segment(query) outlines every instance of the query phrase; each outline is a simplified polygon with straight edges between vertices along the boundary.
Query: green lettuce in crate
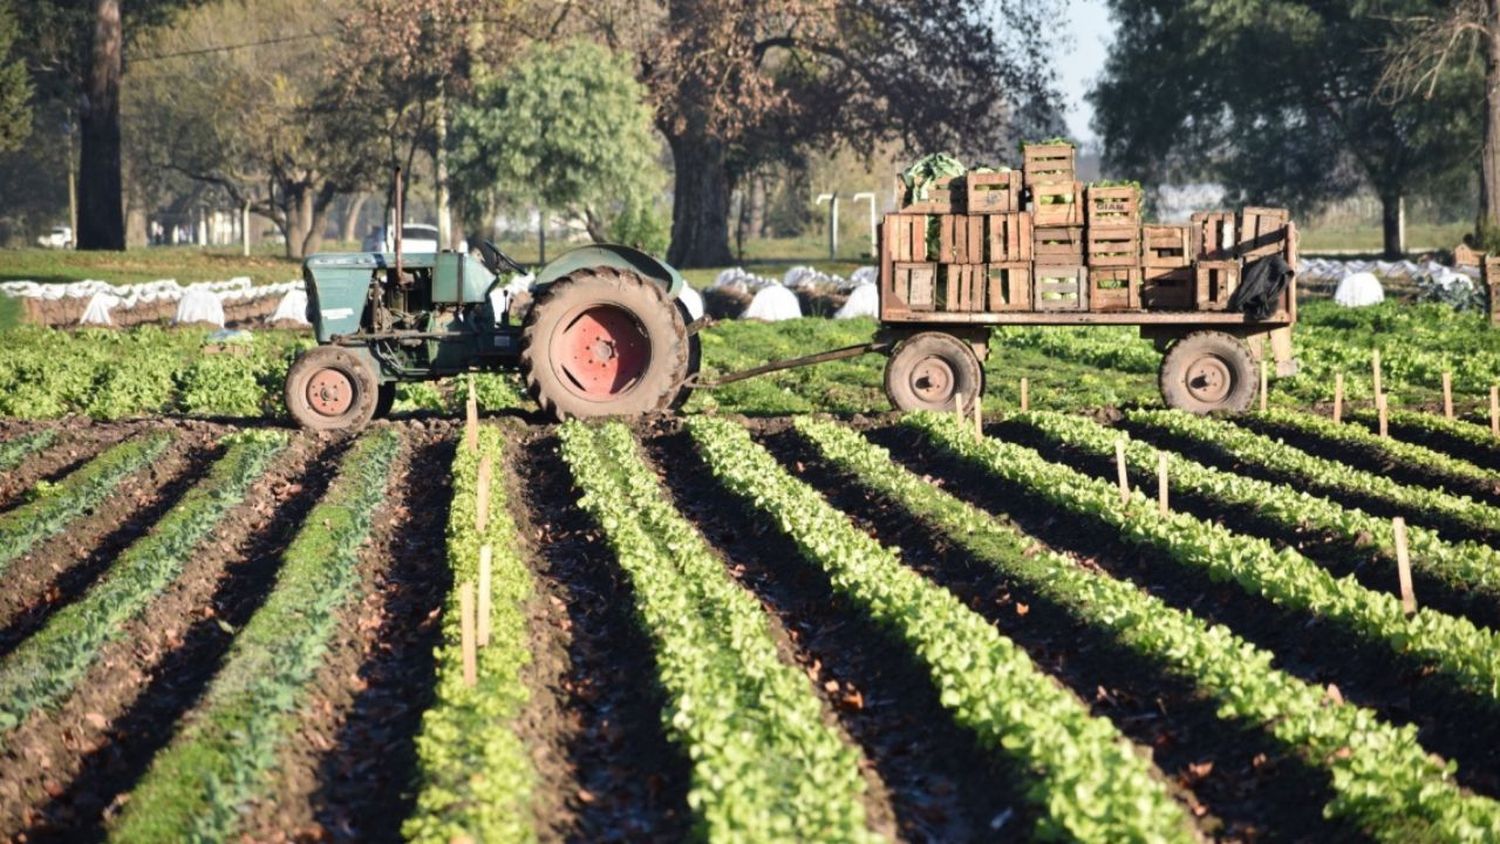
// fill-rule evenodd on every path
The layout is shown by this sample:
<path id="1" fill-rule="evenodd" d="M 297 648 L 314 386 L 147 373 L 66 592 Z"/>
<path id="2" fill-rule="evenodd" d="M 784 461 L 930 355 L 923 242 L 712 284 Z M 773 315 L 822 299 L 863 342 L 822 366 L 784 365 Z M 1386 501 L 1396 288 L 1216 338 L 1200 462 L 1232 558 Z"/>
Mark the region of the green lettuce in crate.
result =
<path id="1" fill-rule="evenodd" d="M 963 164 L 952 156 L 945 153 L 936 153 L 925 156 L 900 173 L 900 177 L 905 189 L 904 203 L 927 200 L 932 184 L 943 178 L 962 176 L 967 172 Z"/>

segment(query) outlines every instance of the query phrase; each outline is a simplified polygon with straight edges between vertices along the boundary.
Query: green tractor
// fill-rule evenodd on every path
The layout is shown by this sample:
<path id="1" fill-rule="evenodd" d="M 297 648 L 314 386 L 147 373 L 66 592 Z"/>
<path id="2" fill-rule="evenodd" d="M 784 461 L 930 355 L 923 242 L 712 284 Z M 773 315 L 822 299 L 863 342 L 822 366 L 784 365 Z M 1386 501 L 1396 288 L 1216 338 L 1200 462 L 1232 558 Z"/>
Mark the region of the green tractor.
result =
<path id="1" fill-rule="evenodd" d="M 572 250 L 540 269 L 525 290 L 505 281 L 527 270 L 487 241 L 476 256 L 455 252 L 403 255 L 398 241 L 395 252 L 316 254 L 304 262 L 308 312 L 319 345 L 302 353 L 290 367 L 285 384 L 285 402 L 293 421 L 310 430 L 355 430 L 390 412 L 398 383 L 429 380 L 468 372 L 518 370 L 543 412 L 555 418 L 641 415 L 670 409 L 686 400 L 699 358 L 696 329 L 677 297 L 686 282 L 674 268 L 638 250 L 616 245 L 592 245 Z"/>

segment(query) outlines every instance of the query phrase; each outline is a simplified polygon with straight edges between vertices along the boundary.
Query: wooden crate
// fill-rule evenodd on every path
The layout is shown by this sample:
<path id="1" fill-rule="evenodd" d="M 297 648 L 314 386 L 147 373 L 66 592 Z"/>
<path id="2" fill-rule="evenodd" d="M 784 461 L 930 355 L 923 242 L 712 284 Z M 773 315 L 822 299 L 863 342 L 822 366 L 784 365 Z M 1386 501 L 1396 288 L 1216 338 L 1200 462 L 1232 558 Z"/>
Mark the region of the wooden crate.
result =
<path id="1" fill-rule="evenodd" d="M 1178 269 L 1190 266 L 1193 258 L 1191 230 L 1190 226 L 1166 226 L 1150 225 L 1142 227 L 1143 265 L 1147 268 Z"/>
<path id="2" fill-rule="evenodd" d="M 1275 254 L 1280 254 L 1285 251 L 1288 237 L 1289 212 L 1285 209 L 1246 207 L 1240 213 L 1237 254 L 1248 261 Z"/>
<path id="3" fill-rule="evenodd" d="M 936 305 L 936 294 L 938 266 L 932 263 L 894 263 L 892 277 L 893 310 L 932 311 Z"/>
<path id="4" fill-rule="evenodd" d="M 1141 218 L 1141 196 L 1139 188 L 1132 186 L 1114 186 L 1110 187 L 1088 186 L 1085 192 L 1085 220 L 1088 226 L 1108 227 L 1123 226 L 1139 226 Z"/>
<path id="5" fill-rule="evenodd" d="M 899 212 L 915 214 L 951 214 L 962 205 L 962 177 L 943 177 L 936 180 L 928 187 L 926 199 L 909 199 L 906 183 L 897 175 L 896 182 L 896 204 Z"/>
<path id="6" fill-rule="evenodd" d="M 1205 212 L 1192 215 L 1193 239 L 1193 251 L 1195 259 L 1211 261 L 1224 261 L 1235 257 L 1238 243 L 1236 215 L 1231 212 Z"/>
<path id="7" fill-rule="evenodd" d="M 1083 226 L 1048 226 L 1034 225 L 1033 230 L 1033 256 L 1036 261 L 1052 265 L 1083 265 L 1086 252 L 1086 243 Z"/>
<path id="8" fill-rule="evenodd" d="M 1086 239 L 1087 243 L 1086 262 L 1090 267 L 1113 268 L 1139 268 L 1141 264 L 1140 228 L 1136 226 L 1121 226 L 1101 227 L 1089 226 L 1087 232 Z"/>
<path id="9" fill-rule="evenodd" d="M 1022 211 L 1021 189 L 1022 185 L 1021 173 L 1014 171 L 998 172 L 970 172 L 965 178 L 964 194 L 966 211 L 970 214 L 1008 214 Z"/>
<path id="10" fill-rule="evenodd" d="M 987 237 L 987 251 L 986 260 L 993 263 L 1005 263 L 1032 260 L 1034 244 L 1034 232 L 1030 212 L 1015 212 L 1007 214 L 988 215 L 982 218 L 985 222 Z"/>
<path id="11" fill-rule="evenodd" d="M 1142 272 L 1139 268 L 1089 268 L 1088 308 L 1093 311 L 1131 311 L 1140 309 L 1140 296 Z"/>
<path id="12" fill-rule="evenodd" d="M 1080 225 L 1084 224 L 1082 185 L 1075 180 L 1050 182 L 1027 182 L 1031 195 L 1030 208 L 1035 226 Z"/>
<path id="13" fill-rule="evenodd" d="M 985 237 L 985 217 L 965 215 L 942 215 L 940 219 L 939 250 L 936 261 L 946 264 L 980 264 L 984 263 Z"/>
<path id="14" fill-rule="evenodd" d="M 1146 311 L 1192 311 L 1195 305 L 1195 272 L 1191 267 L 1173 268 L 1155 268 L 1147 267 L 1144 271 L 1140 297 L 1141 305 Z"/>
<path id="15" fill-rule="evenodd" d="M 1481 255 L 1482 281 L 1487 290 L 1492 324 L 1500 325 L 1500 256 Z"/>
<path id="16" fill-rule="evenodd" d="M 927 216 L 919 214 L 888 214 L 885 218 L 882 233 L 883 254 L 898 262 L 920 262 L 928 260 Z"/>
<path id="17" fill-rule="evenodd" d="M 985 265 L 985 297 L 984 310 L 989 312 L 1027 311 L 1032 308 L 1031 288 L 1032 266 L 1029 261 L 992 263 Z"/>
<path id="18" fill-rule="evenodd" d="M 1083 265 L 1055 265 L 1038 263 L 1033 269 L 1033 310 L 1046 312 L 1065 311 L 1088 311 L 1088 271 Z"/>
<path id="19" fill-rule="evenodd" d="M 1198 261 L 1195 267 L 1195 301 L 1198 310 L 1209 311 L 1222 311 L 1227 309 L 1229 299 L 1239 282 L 1241 266 L 1238 260 L 1226 261 Z"/>
<path id="20" fill-rule="evenodd" d="M 938 299 L 938 308 L 944 312 L 959 313 L 971 313 L 983 311 L 984 302 L 985 264 L 941 264 L 942 285 Z"/>
<path id="21" fill-rule="evenodd" d="M 1076 179 L 1076 150 L 1072 144 L 1025 144 L 1023 148 L 1023 171 L 1028 187 L 1038 181 L 1053 182 L 1066 181 L 1070 182 Z"/>

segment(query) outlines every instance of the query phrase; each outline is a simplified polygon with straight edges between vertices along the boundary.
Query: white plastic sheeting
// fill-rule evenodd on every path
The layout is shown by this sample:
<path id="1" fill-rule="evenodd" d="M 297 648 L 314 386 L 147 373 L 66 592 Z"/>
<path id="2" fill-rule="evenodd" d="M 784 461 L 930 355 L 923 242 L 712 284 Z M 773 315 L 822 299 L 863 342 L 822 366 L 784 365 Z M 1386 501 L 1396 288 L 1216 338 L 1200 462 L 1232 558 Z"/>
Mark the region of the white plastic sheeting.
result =
<path id="1" fill-rule="evenodd" d="M 113 324 L 110 313 L 113 308 L 120 304 L 120 299 L 112 294 L 101 292 L 93 295 L 90 300 L 79 320 L 80 325 L 112 326 Z"/>
<path id="2" fill-rule="evenodd" d="M 184 292 L 178 303 L 174 324 L 211 324 L 223 327 L 225 322 L 223 305 L 218 296 L 211 290 L 190 288 Z"/>
<path id="3" fill-rule="evenodd" d="M 678 297 L 688 313 L 691 320 L 696 320 L 702 318 L 704 314 L 704 304 L 702 296 L 697 290 L 688 285 L 684 285 Z"/>
<path id="4" fill-rule="evenodd" d="M 861 317 L 876 317 L 878 313 L 878 285 L 872 282 L 857 284 L 850 292 L 847 300 L 834 314 L 834 319 L 849 319 Z"/>
<path id="5" fill-rule="evenodd" d="M 789 289 L 778 284 L 766 286 L 756 293 L 750 304 L 742 314 L 742 319 L 754 319 L 772 322 L 801 318 L 801 310 L 796 294 Z"/>
<path id="6" fill-rule="evenodd" d="M 306 291 L 302 280 L 255 286 L 249 277 L 237 277 L 222 281 L 199 282 L 184 286 L 172 279 L 132 284 L 117 285 L 95 279 L 65 284 L 45 284 L 29 281 L 0 282 L 0 294 L 18 298 L 28 298 L 51 302 L 72 299 L 87 299 L 88 303 L 79 319 L 80 324 L 99 325 L 113 325 L 113 316 L 120 312 L 164 302 L 180 303 L 190 292 L 214 298 L 221 313 L 224 306 L 253 302 L 273 297 L 285 298 L 291 291 Z M 202 305 L 195 308 L 210 315 L 213 311 L 202 298 Z"/>
<path id="7" fill-rule="evenodd" d="M 285 321 L 303 325 L 308 325 L 306 314 L 308 303 L 308 297 L 306 291 L 293 289 L 284 295 L 269 320 L 273 323 Z"/>
<path id="8" fill-rule="evenodd" d="M 1367 271 L 1352 273 L 1343 277 L 1335 292 L 1334 299 L 1337 304 L 1346 307 L 1363 307 L 1378 304 L 1384 301 L 1384 293 L 1380 281 L 1373 273 Z"/>
<path id="9" fill-rule="evenodd" d="M 1456 273 L 1477 279 L 1480 275 L 1477 267 L 1465 267 L 1456 269 L 1434 261 L 1417 262 L 1406 260 L 1392 262 L 1384 261 L 1345 260 L 1313 258 L 1301 261 L 1298 270 L 1300 276 L 1307 280 L 1330 281 L 1338 282 L 1351 275 L 1359 273 L 1367 273 L 1384 280 L 1403 279 L 1415 279 L 1446 273 Z"/>

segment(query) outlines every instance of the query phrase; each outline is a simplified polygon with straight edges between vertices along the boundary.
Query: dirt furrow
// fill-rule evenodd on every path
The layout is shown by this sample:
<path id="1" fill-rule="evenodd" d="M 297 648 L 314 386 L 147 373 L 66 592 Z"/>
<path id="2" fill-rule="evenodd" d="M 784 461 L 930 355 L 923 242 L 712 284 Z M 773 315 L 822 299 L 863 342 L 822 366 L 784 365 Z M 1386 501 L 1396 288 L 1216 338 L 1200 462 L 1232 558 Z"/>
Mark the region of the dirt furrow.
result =
<path id="1" fill-rule="evenodd" d="M 56 482 L 104 450 L 120 441 L 127 432 L 120 426 L 77 423 L 71 426 L 57 425 L 33 425 L 13 424 L 0 426 L 0 439 L 10 439 L 46 428 L 57 428 L 57 439 L 50 445 L 26 458 L 20 465 L 8 472 L 0 473 L 0 514 L 24 502 L 24 495 L 41 481 Z"/>
<path id="2" fill-rule="evenodd" d="M 18 793 L 6 792 L 0 802 L 0 818 L 8 819 L 0 833 L 10 837 L 24 827 L 26 840 L 77 841 L 99 839 L 101 814 L 143 774 L 154 753 L 170 739 L 181 716 L 191 708 L 215 672 L 236 628 L 259 606 L 276 571 L 279 554 L 327 482 L 328 473 L 319 468 L 331 449 L 301 436 L 216 528 L 212 539 L 191 557 L 184 572 L 139 618 L 128 625 L 120 639 L 106 647 L 77 690 L 58 711 L 35 714 L 14 736 L 6 784 L 14 783 Z"/>
<path id="3" fill-rule="evenodd" d="M 1022 798 L 1023 783 L 991 755 L 978 748 L 971 734 L 956 725 L 941 705 L 927 670 L 912 656 L 907 646 L 835 594 L 824 572 L 803 560 L 794 544 L 763 521 L 747 513 L 743 502 L 721 489 L 685 434 L 674 434 L 653 439 L 647 444 L 678 507 L 726 558 L 730 575 L 754 593 L 787 636 L 790 652 L 872 767 L 871 816 L 879 829 L 893 824 L 895 833 L 905 840 L 975 840 L 1029 828 L 1035 817 Z"/>
<path id="4" fill-rule="evenodd" d="M 547 696 L 557 702 L 557 709 L 537 703 L 528 708 L 520 727 L 538 768 L 537 834 L 545 840 L 681 840 L 687 836 L 693 820 L 686 799 L 690 775 L 687 758 L 666 739 L 661 720 L 665 694 L 656 681 L 650 641 L 635 619 L 629 583 L 592 521 L 576 506 L 576 493 L 552 432 L 536 434 L 515 455 L 525 507 L 519 524 L 537 550 L 538 609 L 543 615 L 533 622 L 545 629 L 536 639 L 537 658 L 530 673 L 533 696 Z"/>

